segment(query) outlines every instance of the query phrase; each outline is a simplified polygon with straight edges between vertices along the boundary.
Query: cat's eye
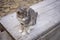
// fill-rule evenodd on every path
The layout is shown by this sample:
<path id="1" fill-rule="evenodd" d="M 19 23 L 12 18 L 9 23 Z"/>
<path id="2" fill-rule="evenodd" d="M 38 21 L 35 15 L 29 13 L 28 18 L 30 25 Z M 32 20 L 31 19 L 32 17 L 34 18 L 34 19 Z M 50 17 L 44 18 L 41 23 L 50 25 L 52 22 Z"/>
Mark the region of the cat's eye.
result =
<path id="1" fill-rule="evenodd" d="M 18 11 L 17 14 L 20 15 L 22 14 Z"/>

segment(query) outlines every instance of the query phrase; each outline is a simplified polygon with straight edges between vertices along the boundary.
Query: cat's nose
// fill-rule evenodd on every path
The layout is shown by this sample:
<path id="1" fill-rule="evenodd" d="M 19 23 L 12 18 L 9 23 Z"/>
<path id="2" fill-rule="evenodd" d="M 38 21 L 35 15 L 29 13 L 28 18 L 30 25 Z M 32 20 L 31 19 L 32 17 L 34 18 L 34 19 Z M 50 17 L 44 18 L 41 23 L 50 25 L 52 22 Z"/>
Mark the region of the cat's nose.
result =
<path id="1" fill-rule="evenodd" d="M 22 22 L 21 25 L 24 25 Z"/>

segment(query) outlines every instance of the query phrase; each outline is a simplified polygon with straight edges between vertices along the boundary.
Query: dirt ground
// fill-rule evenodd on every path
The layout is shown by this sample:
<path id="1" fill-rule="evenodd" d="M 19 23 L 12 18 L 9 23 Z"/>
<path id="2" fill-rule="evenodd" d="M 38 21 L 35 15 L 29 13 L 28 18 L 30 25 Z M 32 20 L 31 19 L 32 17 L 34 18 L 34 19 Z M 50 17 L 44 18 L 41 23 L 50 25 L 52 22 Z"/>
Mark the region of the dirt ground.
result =
<path id="1" fill-rule="evenodd" d="M 4 16 L 8 14 L 10 12 L 17 11 L 15 10 L 19 7 L 23 7 L 24 6 L 28 8 L 30 6 L 43 0 L 0 0 L 0 17 Z"/>

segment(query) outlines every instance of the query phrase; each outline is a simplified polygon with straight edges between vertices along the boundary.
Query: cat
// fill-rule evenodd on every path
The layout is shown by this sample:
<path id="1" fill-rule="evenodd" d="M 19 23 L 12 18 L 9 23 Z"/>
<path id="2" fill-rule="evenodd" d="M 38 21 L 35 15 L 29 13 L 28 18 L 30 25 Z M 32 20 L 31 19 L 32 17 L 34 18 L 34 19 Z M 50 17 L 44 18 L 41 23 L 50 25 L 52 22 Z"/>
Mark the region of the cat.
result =
<path id="1" fill-rule="evenodd" d="M 17 17 L 20 22 L 21 26 L 20 30 L 21 28 L 20 33 L 21 31 L 22 35 L 25 35 L 26 33 L 30 33 L 31 29 L 33 29 L 33 24 L 34 26 L 36 23 L 36 21 L 38 13 L 35 13 L 34 10 L 30 9 L 29 9 L 22 7 L 23 8 L 19 8 L 17 12 Z M 30 27 L 31 25 L 32 27 Z"/>

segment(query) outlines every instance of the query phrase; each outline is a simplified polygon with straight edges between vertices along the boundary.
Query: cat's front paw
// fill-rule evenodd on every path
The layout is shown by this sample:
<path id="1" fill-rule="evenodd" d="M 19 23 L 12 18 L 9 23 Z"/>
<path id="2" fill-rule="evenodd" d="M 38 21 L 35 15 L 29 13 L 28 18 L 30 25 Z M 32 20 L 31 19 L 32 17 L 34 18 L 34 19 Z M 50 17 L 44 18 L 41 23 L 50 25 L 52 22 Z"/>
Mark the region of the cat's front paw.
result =
<path id="1" fill-rule="evenodd" d="M 27 33 L 30 33 L 30 30 L 28 30 Z"/>
<path id="2" fill-rule="evenodd" d="M 18 31 L 21 33 L 24 31 L 20 30 Z"/>
<path id="3" fill-rule="evenodd" d="M 26 35 L 26 32 L 22 32 L 22 35 Z"/>

